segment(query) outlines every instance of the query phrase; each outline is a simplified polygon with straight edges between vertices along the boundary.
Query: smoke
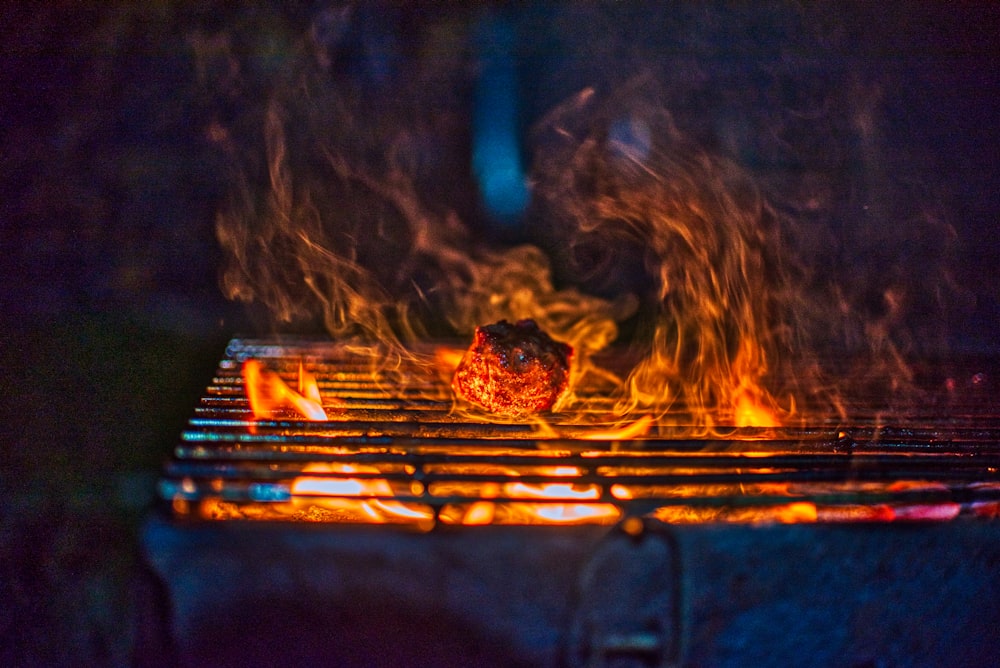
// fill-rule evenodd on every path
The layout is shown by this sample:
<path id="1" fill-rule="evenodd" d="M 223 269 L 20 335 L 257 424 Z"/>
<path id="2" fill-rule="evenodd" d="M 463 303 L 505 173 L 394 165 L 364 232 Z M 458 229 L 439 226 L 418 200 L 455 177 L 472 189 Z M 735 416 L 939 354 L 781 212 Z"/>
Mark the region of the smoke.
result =
<path id="1" fill-rule="evenodd" d="M 246 103 L 264 107 L 263 117 L 249 122 L 235 144 L 251 148 L 233 152 L 234 188 L 217 221 L 217 235 L 229 258 L 222 275 L 222 288 L 229 297 L 264 306 L 278 328 L 325 329 L 331 336 L 372 338 L 392 342 L 400 335 L 417 336 L 422 325 L 410 312 L 438 286 L 419 284 L 420 277 L 453 272 L 434 265 L 449 265 L 465 243 L 466 232 L 455 220 L 454 213 L 432 205 L 416 190 L 434 165 L 434 135 L 448 130 L 449 100 L 433 99 L 422 90 L 435 90 L 415 60 L 398 53 L 406 45 L 390 42 L 374 53 L 367 53 L 378 36 L 356 35 L 368 18 L 343 8 L 318 11 L 303 35 L 287 38 L 282 66 L 269 77 L 264 99 Z"/>
<path id="2" fill-rule="evenodd" d="M 617 281 L 642 292 L 646 331 L 636 339 L 648 354 L 630 377 L 629 402 L 658 410 L 709 407 L 724 417 L 746 394 L 780 414 L 792 407 L 847 411 L 850 395 L 863 402 L 912 402 L 917 391 L 914 360 L 938 359 L 948 353 L 948 324 L 969 300 L 951 276 L 957 236 L 921 162 L 925 147 L 898 144 L 886 107 L 902 83 L 883 57 L 884 34 L 902 17 L 868 15 L 864 8 L 776 3 L 760 7 L 717 5 L 637 12 L 601 5 L 565 8 L 560 19 L 592 35 L 628 35 L 628 41 L 602 50 L 599 66 L 578 54 L 543 79 L 555 89 L 558 81 L 594 82 L 547 111 L 536 129 L 533 172 L 538 220 L 549 227 L 550 248 L 582 283 L 608 289 L 603 268 L 642 259 L 644 268 Z"/>
<path id="3" fill-rule="evenodd" d="M 532 201 L 523 235 L 508 247 L 491 234 L 472 178 L 470 123 L 476 75 L 475 10 L 388 9 L 381 5 L 335 6 L 286 21 L 271 42 L 281 57 L 240 65 L 239 36 L 201 35 L 205 58 L 222 62 L 229 96 L 254 111 L 214 121 L 211 135 L 232 160 L 234 188 L 218 218 L 217 235 L 228 256 L 221 282 L 227 296 L 264 307 L 277 330 L 321 328 L 333 337 L 373 339 L 390 344 L 433 336 L 467 335 L 480 323 L 527 317 L 590 355 L 617 340 L 624 326 L 641 359 L 620 387 L 620 413 L 638 410 L 711 424 L 732 423 L 747 404 L 784 419 L 805 406 L 841 406 L 846 383 L 870 392 L 907 393 L 912 387 L 911 357 L 939 353 L 947 340 L 946 314 L 958 291 L 950 279 L 948 258 L 955 236 L 907 154 L 889 141 L 882 108 L 894 85 L 889 75 L 872 71 L 864 56 L 876 38 L 830 5 L 644 7 L 572 3 L 524 11 L 516 37 L 525 45 L 558 43 L 558 54 L 533 51 L 537 46 L 509 50 L 533 66 L 522 79 L 535 129 L 526 144 L 532 163 Z M 598 33 L 603 51 L 597 60 L 592 52 Z"/>
<path id="4" fill-rule="evenodd" d="M 467 144 L 456 119 L 466 119 L 451 106 L 460 102 L 437 99 L 431 93 L 459 88 L 472 81 L 460 67 L 446 78 L 437 59 L 431 68 L 416 55 L 445 30 L 457 30 L 449 39 L 462 41 L 461 27 L 449 24 L 411 36 L 410 58 L 365 60 L 366 44 L 354 45 L 362 54 L 353 53 L 347 34 L 361 25 L 346 10 L 318 13 L 306 35 L 291 46 L 286 66 L 273 77 L 263 117 L 248 140 L 263 146 L 263 155 L 235 155 L 233 193 L 217 220 L 217 235 L 229 258 L 222 275 L 222 287 L 228 297 L 264 306 L 278 329 L 321 327 L 334 338 L 370 338 L 390 344 L 431 335 L 470 335 L 477 325 L 502 319 L 534 318 L 549 331 L 584 351 L 601 348 L 616 337 L 615 319 L 631 310 L 627 297 L 614 303 L 554 286 L 547 258 L 536 248 L 522 245 L 506 249 L 476 239 L 458 211 L 462 199 L 439 184 L 455 181 L 455 188 L 473 192 Z M 460 175 L 454 180 L 445 169 Z"/>
<path id="5" fill-rule="evenodd" d="M 546 210 L 562 222 L 567 244 L 592 243 L 594 236 L 612 247 L 623 242 L 643 248 L 645 270 L 651 281 L 651 336 L 641 362 L 632 373 L 622 411 L 652 410 L 661 415 L 674 408 L 700 416 L 722 410 L 721 420 L 731 421 L 741 400 L 777 407 L 762 383 L 771 366 L 794 356 L 795 295 L 778 217 L 747 173 L 732 161 L 710 153 L 680 133 L 651 82 L 640 82 L 607 99 L 598 101 L 590 90 L 552 114 L 544 124 L 550 138 L 536 156 L 536 195 L 546 202 Z"/>

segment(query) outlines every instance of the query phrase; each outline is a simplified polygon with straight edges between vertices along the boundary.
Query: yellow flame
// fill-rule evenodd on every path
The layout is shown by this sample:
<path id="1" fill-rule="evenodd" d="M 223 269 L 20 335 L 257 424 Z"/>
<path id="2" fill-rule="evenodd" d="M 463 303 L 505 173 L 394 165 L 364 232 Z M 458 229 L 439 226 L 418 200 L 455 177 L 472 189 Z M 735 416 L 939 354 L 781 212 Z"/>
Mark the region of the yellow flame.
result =
<path id="1" fill-rule="evenodd" d="M 292 390 L 277 374 L 265 368 L 259 360 L 251 359 L 245 361 L 242 367 L 245 389 L 254 416 L 259 419 L 266 419 L 274 416 L 275 412 L 283 409 L 293 411 L 308 420 L 325 421 L 328 417 L 323 407 L 317 383 L 311 374 L 304 372 L 301 366 L 298 380 L 299 391 Z"/>
<path id="2" fill-rule="evenodd" d="M 291 486 L 292 497 L 309 497 L 308 502 L 335 509 L 361 511 L 373 522 L 383 522 L 393 518 L 405 520 L 426 521 L 433 519 L 433 513 L 417 505 L 401 503 L 390 498 L 376 498 L 395 496 L 387 480 L 380 478 L 363 478 L 321 477 L 302 475 L 294 480 Z M 347 475 L 356 473 L 380 474 L 376 467 L 346 464 L 326 463 L 310 463 L 303 468 L 303 474 L 320 473 Z"/>
<path id="3" fill-rule="evenodd" d="M 587 440 L 625 440 L 634 439 L 646 435 L 652 426 L 653 422 L 652 416 L 648 415 L 642 415 L 633 421 L 616 428 L 602 429 L 580 433 L 579 438 Z"/>
<path id="4" fill-rule="evenodd" d="M 740 508 L 726 507 L 708 507 L 677 505 L 665 506 L 658 509 L 653 513 L 654 518 L 667 523 L 680 524 L 714 522 L 744 524 L 774 524 L 813 523 L 819 521 L 820 511 L 814 503 L 807 501 L 797 501 L 784 504 L 767 506 Z"/>
<path id="5" fill-rule="evenodd" d="M 297 387 L 298 393 L 310 401 L 317 405 L 322 406 L 322 400 L 317 382 L 313 374 L 304 368 L 304 364 L 301 359 L 299 362 Z"/>
<path id="6" fill-rule="evenodd" d="M 791 353 L 792 314 L 800 292 L 790 278 L 780 216 L 767 202 L 747 171 L 721 156 L 710 153 L 682 133 L 659 103 L 657 87 L 640 85 L 604 102 L 592 90 L 551 113 L 546 123 L 553 139 L 548 152 L 539 156 L 536 172 L 536 194 L 557 212 L 570 244 L 604 247 L 613 259 L 617 248 L 628 247 L 641 252 L 649 281 L 648 338 L 633 343 L 643 346 L 642 356 L 617 391 L 618 414 L 627 418 L 650 413 L 660 425 L 684 426 L 704 433 L 745 420 L 774 426 L 781 421 L 765 381 L 782 360 L 778 353 Z M 649 130 L 653 138 L 643 151 L 624 150 L 607 132 L 624 118 Z M 737 407 L 743 394 L 752 397 L 759 410 Z"/>
<path id="7" fill-rule="evenodd" d="M 517 507 L 525 511 L 539 520 L 554 523 L 568 523 L 604 520 L 616 517 L 621 513 L 615 505 L 603 503 L 548 503 L 530 504 L 518 503 Z M 552 501 L 596 501 L 602 496 L 598 485 L 579 485 L 563 482 L 529 484 L 519 482 L 505 484 L 505 492 L 508 497 L 514 499 L 544 499 Z M 556 476 L 578 476 L 582 473 L 575 467 L 552 467 L 545 474 Z"/>
<path id="8" fill-rule="evenodd" d="M 637 437 L 648 414 L 652 422 L 705 430 L 732 424 L 777 425 L 781 421 L 764 381 L 790 328 L 786 324 L 789 287 L 776 215 L 747 174 L 731 161 L 710 154 L 681 134 L 661 109 L 631 118 L 657 137 L 646 154 L 620 150 L 602 130 L 621 116 L 623 106 L 603 110 L 593 93 L 578 98 L 593 126 L 585 132 L 560 132 L 565 147 L 557 145 L 537 165 L 537 196 L 552 205 L 556 220 L 567 222 L 567 246 L 583 242 L 613 250 L 622 240 L 641 249 L 646 282 L 639 297 L 624 290 L 612 299 L 587 294 L 577 287 L 559 287 L 545 252 L 529 244 L 498 251 L 479 246 L 453 213 L 438 211 L 423 201 L 407 165 L 394 160 L 393 131 L 386 130 L 383 161 L 366 160 L 370 150 L 348 151 L 339 132 L 312 142 L 299 140 L 294 104 L 307 104 L 298 82 L 276 90 L 263 115 L 264 151 L 259 174 L 250 175 L 217 221 L 217 234 L 227 254 L 222 287 L 230 298 L 262 302 L 282 324 L 321 318 L 328 332 L 340 339 L 355 336 L 405 355 L 401 341 L 425 333 L 427 323 L 415 322 L 412 315 L 429 309 L 461 335 L 470 335 L 477 325 L 531 318 L 553 337 L 574 347 L 569 388 L 553 409 L 571 422 L 587 412 L 596 398 L 606 411 L 609 397 L 616 406 L 611 424 L 634 424 Z M 262 415 L 287 408 L 309 419 L 326 420 L 318 394 L 305 382 L 294 392 L 259 372 L 263 386 L 250 390 Z M 637 341 L 645 356 L 630 369 L 604 370 L 593 359 L 619 337 L 619 323 L 635 314 L 641 304 L 647 304 L 648 340 Z M 392 209 L 394 216 L 330 206 L 343 194 L 358 192 L 378 211 Z M 379 216 L 379 234 L 366 234 L 373 216 Z M 362 258 L 386 258 L 395 261 L 363 263 Z M 749 408 L 742 396 L 752 396 L 755 408 Z M 438 362 L 450 367 L 452 359 L 444 355 Z M 400 141 L 408 133 L 398 126 Z"/>
<path id="9" fill-rule="evenodd" d="M 442 521 L 450 524 L 477 525 L 495 524 L 608 523 L 620 516 L 620 510 L 613 504 L 600 502 L 601 492 L 597 485 L 559 481 L 550 483 L 542 481 L 529 483 L 516 480 L 506 483 L 489 482 L 481 483 L 454 483 L 435 488 L 435 496 L 460 495 L 478 496 L 479 500 L 464 504 L 448 504 L 439 516 Z M 535 474 L 545 476 L 574 477 L 582 475 L 578 467 L 544 467 Z M 510 470 L 495 473 L 515 478 L 520 473 Z M 488 469 L 475 469 L 481 473 L 487 473 Z M 474 469 L 462 469 L 471 474 Z"/>
<path id="10" fill-rule="evenodd" d="M 462 524 L 471 526 L 478 525 L 487 525 L 492 523 L 495 515 L 495 503 L 488 501 L 476 501 L 467 510 L 462 519 Z"/>
<path id="11" fill-rule="evenodd" d="M 776 415 L 770 410 L 764 406 L 754 401 L 748 394 L 743 394 L 738 397 L 734 417 L 734 422 L 737 427 L 779 427 L 781 424 Z"/>
<path id="12" fill-rule="evenodd" d="M 573 523 L 615 518 L 620 514 L 615 506 L 608 504 L 546 504 L 539 505 L 534 510 L 538 517 L 551 523 Z"/>
<path id="13" fill-rule="evenodd" d="M 342 94 L 328 56 L 304 47 L 268 83 L 269 96 L 250 135 L 265 138 L 257 153 L 235 141 L 241 133 L 214 123 L 206 132 L 244 167 L 215 228 L 226 255 L 221 281 L 227 297 L 263 304 L 278 325 L 322 323 L 334 337 L 356 336 L 392 347 L 446 321 L 456 335 L 470 335 L 476 325 L 529 318 L 575 349 L 570 388 L 555 408 L 565 423 L 590 401 L 580 389 L 588 376 L 602 381 L 601 399 L 613 398 L 615 426 L 651 414 L 654 424 L 706 432 L 722 426 L 777 426 L 791 417 L 771 399 L 787 393 L 780 384 L 792 356 L 827 336 L 870 347 L 871 382 L 889 373 L 891 389 L 913 383 L 901 352 L 923 340 L 902 330 L 912 309 L 918 315 L 929 302 L 949 304 L 942 264 L 920 282 L 894 269 L 895 278 L 872 285 L 854 275 L 848 281 L 832 272 L 821 289 L 807 268 L 824 266 L 814 259 L 838 258 L 853 235 L 835 240 L 825 226 L 798 227 L 793 217 L 800 204 L 828 219 L 836 211 L 821 204 L 828 196 L 822 174 L 788 175 L 799 194 L 774 206 L 749 170 L 694 134 L 685 134 L 673 113 L 675 87 L 652 76 L 634 78 L 606 95 L 590 87 L 546 114 L 534 131 L 533 209 L 545 213 L 538 236 L 560 249 L 558 276 L 541 250 L 527 245 L 500 252 L 476 246 L 476 233 L 447 209 L 436 188 L 421 193 L 427 161 L 417 158 L 428 129 L 460 118 L 418 103 L 425 91 L 408 90 L 373 109 L 366 95 Z M 601 370 L 592 356 L 616 340 L 622 322 L 643 305 L 635 346 L 642 358 L 629 369 Z M 918 233 L 953 231 L 928 210 Z M 561 288 L 576 278 L 600 284 L 601 299 L 584 293 L 584 287 Z M 813 399 L 819 388 L 788 380 Z M 855 312 L 858 302 L 868 304 L 880 291 L 882 303 Z M 874 208 L 859 229 L 877 228 Z M 872 105 L 864 105 L 863 126 L 870 127 Z M 315 404 L 322 403 L 301 388 L 297 394 Z M 283 395 L 276 401 L 282 408 L 297 401 Z M 811 142 L 794 140 L 790 155 Z M 414 313 L 428 313 L 426 323 L 415 322 Z M 201 43 L 199 58 L 213 51 Z M 833 331 L 813 332 L 829 322 Z"/>

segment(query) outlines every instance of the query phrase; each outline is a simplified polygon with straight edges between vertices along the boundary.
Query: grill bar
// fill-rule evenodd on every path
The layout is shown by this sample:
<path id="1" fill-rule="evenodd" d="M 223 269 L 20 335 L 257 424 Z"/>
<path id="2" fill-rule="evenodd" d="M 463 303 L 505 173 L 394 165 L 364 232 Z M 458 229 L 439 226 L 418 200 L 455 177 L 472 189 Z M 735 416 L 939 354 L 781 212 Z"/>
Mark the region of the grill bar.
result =
<path id="1" fill-rule="evenodd" d="M 1000 418 L 983 409 L 985 387 L 963 395 L 948 395 L 949 418 L 933 417 L 933 402 L 894 410 L 892 424 L 885 424 L 884 407 L 859 409 L 846 427 L 842 418 L 815 416 L 809 423 L 778 428 L 720 428 L 703 435 L 684 425 L 658 425 L 642 435 L 618 438 L 600 418 L 614 407 L 593 388 L 577 389 L 588 408 L 584 415 L 551 416 L 547 422 L 509 423 L 454 407 L 447 377 L 428 348 L 412 360 L 393 360 L 376 350 L 303 340 L 278 343 L 234 339 L 161 478 L 160 494 L 180 516 L 202 518 L 397 522 L 534 523 L 554 508 L 578 512 L 553 521 L 611 522 L 630 516 L 653 516 L 670 521 L 824 521 L 906 519 L 950 519 L 961 515 L 996 516 L 1000 511 Z M 293 386 L 301 365 L 316 376 L 330 419 L 310 422 L 288 415 L 255 420 L 248 403 L 240 368 L 250 358 L 260 359 Z M 769 509 L 773 511 L 747 515 L 745 509 Z"/>

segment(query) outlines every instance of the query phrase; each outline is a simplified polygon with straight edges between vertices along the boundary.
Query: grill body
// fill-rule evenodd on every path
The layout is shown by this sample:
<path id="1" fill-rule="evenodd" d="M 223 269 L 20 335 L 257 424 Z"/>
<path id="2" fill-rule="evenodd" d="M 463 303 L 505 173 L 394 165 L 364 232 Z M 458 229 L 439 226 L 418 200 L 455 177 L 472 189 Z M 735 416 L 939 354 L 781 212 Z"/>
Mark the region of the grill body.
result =
<path id="1" fill-rule="evenodd" d="M 152 574 L 163 583 L 165 617 L 157 620 L 164 639 L 142 650 L 140 663 L 153 664 L 164 656 L 161 647 L 169 643 L 179 665 L 266 665 L 308 660 L 311 665 L 470 665 L 591 666 L 630 660 L 635 665 L 743 666 L 995 665 L 1000 656 L 1000 527 L 995 523 L 804 525 L 719 525 L 657 526 L 637 538 L 601 527 L 494 527 L 415 533 L 391 527 L 314 526 L 232 523 L 186 526 L 160 518 L 148 522 L 143 539 Z"/>
<path id="2" fill-rule="evenodd" d="M 983 387 L 952 409 L 947 418 L 926 417 L 926 405 L 896 414 L 897 423 L 884 425 L 866 413 L 846 427 L 829 422 L 780 430 L 736 430 L 699 437 L 664 430 L 638 438 L 611 438 L 595 423 L 497 424 L 453 411 L 446 381 L 425 369 L 383 374 L 334 344 L 234 340 L 160 482 L 163 507 L 145 524 L 143 542 L 151 593 L 143 614 L 155 632 L 140 650 L 140 664 L 166 657 L 179 664 L 253 665 L 295 661 L 329 665 L 990 665 L 1000 658 L 1000 542 L 997 426 Z M 287 415 L 256 421 L 249 415 L 238 367 L 247 358 L 265 359 L 290 381 L 299 362 L 315 370 L 324 396 L 337 397 L 337 412 L 326 422 L 308 423 Z M 567 498 L 527 498 L 511 491 L 517 483 L 544 485 L 549 480 L 589 494 L 583 504 L 607 513 L 543 525 L 544 509 L 567 506 Z M 299 493 L 293 483 L 304 476 L 335 483 L 378 483 L 363 492 Z M 474 512 L 488 505 L 487 526 L 466 526 Z"/>

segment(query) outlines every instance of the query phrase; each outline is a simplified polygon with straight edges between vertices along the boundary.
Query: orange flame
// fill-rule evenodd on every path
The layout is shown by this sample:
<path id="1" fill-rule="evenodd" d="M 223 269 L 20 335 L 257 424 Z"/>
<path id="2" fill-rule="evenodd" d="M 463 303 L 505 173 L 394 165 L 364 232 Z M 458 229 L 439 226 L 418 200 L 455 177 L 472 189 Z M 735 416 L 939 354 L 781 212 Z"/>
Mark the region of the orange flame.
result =
<path id="1" fill-rule="evenodd" d="M 596 125 L 557 133 L 562 139 L 537 164 L 536 195 L 550 204 L 568 226 L 569 243 L 607 247 L 609 263 L 621 238 L 642 249 L 646 281 L 605 299 L 557 284 L 548 256 L 536 246 L 523 245 L 496 252 L 478 245 L 455 215 L 427 206 L 406 166 L 391 160 L 372 164 L 335 142 L 297 143 L 300 130 L 284 105 L 298 100 L 297 83 L 272 99 L 264 116 L 266 193 L 262 196 L 234 197 L 231 208 L 219 214 L 217 233 L 230 258 L 222 276 L 227 296 L 265 304 L 279 322 L 292 323 L 321 316 L 328 332 L 339 338 L 358 335 L 403 355 L 401 341 L 420 337 L 429 327 L 414 318 L 429 304 L 459 334 L 470 335 L 477 325 L 531 318 L 553 337 L 574 347 L 569 387 L 553 410 L 561 414 L 615 403 L 613 424 L 631 423 L 648 414 L 656 424 L 687 425 L 704 431 L 729 423 L 774 426 L 780 423 L 764 379 L 793 333 L 788 319 L 795 286 L 789 282 L 779 220 L 747 172 L 731 161 L 709 154 L 680 133 L 664 110 L 643 110 L 644 91 L 635 91 L 639 98 L 603 108 L 591 91 L 574 103 L 573 114 L 557 110 L 549 120 L 557 131 L 572 126 L 577 111 Z M 605 370 L 595 362 L 596 355 L 617 339 L 620 325 L 642 306 L 647 307 L 643 358 L 630 369 Z M 310 419 L 325 420 L 322 403 L 303 386 L 295 393 L 261 373 L 255 392 L 263 415 L 285 408 Z M 341 216 L 325 203 L 360 186 L 375 200 L 389 205 L 401 215 L 377 235 L 365 235 L 366 211 Z M 658 137 L 645 156 L 625 151 L 598 128 L 618 120 L 623 107 L 636 110 L 631 119 Z M 401 282 L 397 271 L 418 268 L 422 279 Z M 397 262 L 362 264 L 358 258 L 388 255 Z M 325 162 L 324 179 L 298 170 Z M 753 397 L 754 409 L 739 403 L 744 392 Z M 596 394 L 585 379 L 601 387 Z M 412 285 L 403 292 L 391 286 Z"/>
<path id="2" fill-rule="evenodd" d="M 742 394 L 737 398 L 734 416 L 734 422 L 737 427 L 779 427 L 781 424 L 774 412 L 759 403 L 755 402 L 751 397 L 746 394 Z"/>
<path id="3" fill-rule="evenodd" d="M 487 525 L 493 523 L 495 516 L 495 503 L 487 500 L 473 502 L 466 510 L 461 519 L 461 523 L 465 525 Z M 500 492 L 499 486 L 495 483 L 486 483 L 481 490 L 480 495 L 485 498 L 495 498 Z"/>
<path id="4" fill-rule="evenodd" d="M 393 497 L 394 493 L 388 481 L 382 478 L 368 478 L 323 477 L 303 475 L 294 480 L 291 486 L 292 497 L 311 497 L 308 502 L 334 509 L 361 512 L 367 520 L 375 522 L 398 521 L 428 521 L 433 519 L 433 513 L 418 505 L 401 503 L 385 497 Z M 348 474 L 380 474 L 379 469 L 368 466 L 328 463 L 313 463 L 303 467 L 303 473 Z"/>
<path id="5" fill-rule="evenodd" d="M 508 478 L 509 482 L 501 483 L 490 480 L 482 483 L 463 482 L 434 485 L 430 493 L 435 496 L 479 497 L 475 500 L 445 505 L 439 517 L 442 522 L 469 526 L 495 524 L 534 524 L 609 523 L 619 518 L 621 512 L 615 504 L 601 502 L 602 494 L 599 485 L 584 483 L 574 483 L 571 478 L 582 475 L 577 467 L 542 467 L 531 472 L 537 476 L 555 476 L 570 480 L 524 482 L 515 478 L 522 473 L 512 470 L 497 470 L 493 467 L 461 468 L 464 474 L 495 474 Z"/>
<path id="6" fill-rule="evenodd" d="M 273 417 L 274 413 L 281 410 L 291 410 L 308 420 L 325 421 L 328 417 L 323 407 L 318 385 L 313 375 L 305 371 L 300 363 L 298 382 L 298 391 L 292 390 L 281 378 L 278 374 L 265 368 L 259 360 L 250 359 L 245 361 L 242 367 L 245 389 L 254 417 L 258 419 L 265 419 Z"/>
<path id="7" fill-rule="evenodd" d="M 644 415 L 631 422 L 616 428 L 601 429 L 597 431 L 585 432 L 579 435 L 580 438 L 587 440 L 627 440 L 642 437 L 648 433 L 653 423 L 653 418 L 648 415 Z"/>
<path id="8" fill-rule="evenodd" d="M 564 500 L 569 503 L 520 504 L 531 514 L 544 521 L 554 523 L 568 523 L 594 521 L 617 518 L 620 512 L 614 504 L 595 503 L 601 496 L 600 488 L 596 485 L 580 485 L 564 482 L 533 484 L 517 482 L 504 485 L 507 497 L 519 499 L 529 499 Z M 548 474 L 556 476 L 577 476 L 581 473 L 576 467 L 554 467 Z"/>

